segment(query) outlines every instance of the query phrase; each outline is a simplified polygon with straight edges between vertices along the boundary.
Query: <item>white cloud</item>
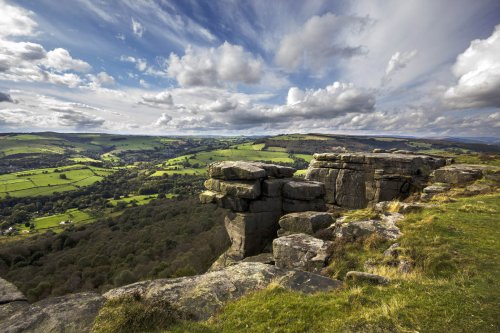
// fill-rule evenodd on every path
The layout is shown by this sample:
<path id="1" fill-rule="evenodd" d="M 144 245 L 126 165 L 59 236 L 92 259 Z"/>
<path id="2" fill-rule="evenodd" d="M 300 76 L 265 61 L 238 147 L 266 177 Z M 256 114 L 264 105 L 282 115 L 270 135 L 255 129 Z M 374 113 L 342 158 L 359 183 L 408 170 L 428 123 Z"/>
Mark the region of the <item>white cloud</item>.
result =
<path id="1" fill-rule="evenodd" d="M 80 72 L 86 72 L 90 70 L 91 66 L 86 62 L 82 60 L 78 59 L 74 59 L 66 49 L 61 48 L 57 48 L 47 53 L 44 63 L 47 67 L 54 69 L 58 71 L 65 71 L 72 70 Z"/>
<path id="2" fill-rule="evenodd" d="M 135 35 L 140 38 L 142 37 L 144 32 L 145 32 L 145 29 L 139 21 L 136 21 L 133 17 L 131 20 L 131 27 L 134 34 Z"/>
<path id="3" fill-rule="evenodd" d="M 171 106 L 174 104 L 172 96 L 168 91 L 164 91 L 157 94 L 143 94 L 141 103 L 154 106 Z"/>
<path id="4" fill-rule="evenodd" d="M 89 85 L 93 88 L 98 88 L 104 86 L 112 86 L 116 84 L 114 77 L 105 72 L 100 72 L 96 75 L 91 74 L 87 75 L 88 80 L 89 79 L 90 83 Z"/>
<path id="5" fill-rule="evenodd" d="M 322 16 L 313 16 L 297 31 L 284 36 L 279 45 L 275 58 L 277 64 L 289 70 L 294 70 L 301 67 L 318 71 L 331 66 L 332 61 L 344 58 L 348 58 L 365 53 L 365 51 L 360 45 L 352 46 L 348 45 L 342 41 L 342 37 L 345 30 L 355 28 L 360 31 L 366 23 L 367 19 L 352 17 L 339 17 L 331 13 L 327 13 Z"/>
<path id="6" fill-rule="evenodd" d="M 245 51 L 243 47 L 225 42 L 217 48 L 203 49 L 187 48 L 184 56 L 180 57 L 175 54 L 171 53 L 167 63 L 167 72 L 168 76 L 175 78 L 180 85 L 184 87 L 191 86 L 219 86 L 225 83 L 237 83 L 254 84 L 259 82 L 262 78 L 264 66 L 262 59 L 254 57 L 253 55 Z"/>
<path id="7" fill-rule="evenodd" d="M 386 68 L 384 78 L 383 76 L 382 83 L 384 84 L 391 80 L 392 76 L 396 74 L 399 71 L 405 68 L 408 64 L 417 54 L 417 50 L 402 52 L 398 51 L 392 55 L 388 63 Z"/>
<path id="8" fill-rule="evenodd" d="M 157 120 L 155 123 L 155 126 L 158 127 L 164 127 L 168 125 L 169 125 L 172 120 L 172 117 L 165 113 L 163 113 Z"/>
<path id="9" fill-rule="evenodd" d="M 33 34 L 34 30 L 37 26 L 37 23 L 30 17 L 34 14 L 30 11 L 28 11 L 23 8 L 9 5 L 4 0 L 0 0 L 0 37 L 13 36 L 25 36 Z"/>
<path id="10" fill-rule="evenodd" d="M 444 99 L 446 103 L 452 107 L 459 108 L 472 108 L 495 107 L 500 108 L 500 25 L 497 25 L 491 36 L 483 40 L 478 39 L 471 42 L 470 46 L 461 54 L 457 58 L 457 60 L 453 67 L 453 74 L 459 79 L 456 85 L 448 88 L 444 94 Z"/>
<path id="11" fill-rule="evenodd" d="M 148 64 L 146 59 L 142 58 L 138 58 L 130 56 L 123 56 L 123 54 L 120 58 L 121 61 L 126 62 L 134 63 L 136 67 L 139 71 L 143 72 L 148 68 Z"/>
<path id="12" fill-rule="evenodd" d="M 65 102 L 58 99 L 42 95 L 19 91 L 16 97 L 19 101 L 15 108 L 10 108 L 0 109 L 0 128 L 5 129 L 25 128 L 44 129 L 55 129 L 66 130 L 70 129 L 82 131 L 96 130 L 100 128 L 105 124 L 105 120 L 99 116 L 95 115 L 94 112 L 104 111 L 85 104 Z"/>
<path id="13" fill-rule="evenodd" d="M 289 91 L 287 99 L 287 113 L 291 115 L 300 115 L 306 117 L 334 117 L 338 115 L 353 112 L 364 113 L 374 111 L 375 105 L 375 96 L 371 93 L 357 88 L 353 85 L 339 82 L 336 82 L 322 89 L 312 90 L 307 90 L 303 91 L 293 86 Z"/>

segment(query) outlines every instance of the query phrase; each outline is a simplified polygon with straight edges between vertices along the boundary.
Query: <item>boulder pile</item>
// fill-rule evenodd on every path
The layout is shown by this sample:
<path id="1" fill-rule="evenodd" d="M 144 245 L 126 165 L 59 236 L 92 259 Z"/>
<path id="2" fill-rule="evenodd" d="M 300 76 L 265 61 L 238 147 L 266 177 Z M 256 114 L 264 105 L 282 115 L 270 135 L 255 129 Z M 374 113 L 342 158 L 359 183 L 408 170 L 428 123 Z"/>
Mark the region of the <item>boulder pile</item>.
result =
<path id="1" fill-rule="evenodd" d="M 213 162 L 208 169 L 209 178 L 204 184 L 207 190 L 200 194 L 200 202 L 205 203 L 214 203 L 221 207 L 229 210 L 225 220 L 225 225 L 232 244 L 226 255 L 235 260 L 240 260 L 246 257 L 261 253 L 266 246 L 270 246 L 272 240 L 276 237 L 279 226 L 278 222 L 282 214 L 305 211 L 322 211 L 326 210 L 324 199 L 325 191 L 324 185 L 319 182 L 296 179 L 291 178 L 296 170 L 290 167 L 254 162 L 233 161 Z"/>
<path id="2" fill-rule="evenodd" d="M 445 165 L 446 159 L 423 155 L 416 155 L 409 153 L 348 153 L 334 154 L 330 153 L 320 154 L 314 154 L 314 158 L 311 162 L 306 175 L 307 180 L 323 182 L 326 190 L 325 199 L 327 203 L 350 209 L 364 208 L 373 205 L 378 202 L 405 198 L 413 192 L 422 188 L 432 171 Z"/>

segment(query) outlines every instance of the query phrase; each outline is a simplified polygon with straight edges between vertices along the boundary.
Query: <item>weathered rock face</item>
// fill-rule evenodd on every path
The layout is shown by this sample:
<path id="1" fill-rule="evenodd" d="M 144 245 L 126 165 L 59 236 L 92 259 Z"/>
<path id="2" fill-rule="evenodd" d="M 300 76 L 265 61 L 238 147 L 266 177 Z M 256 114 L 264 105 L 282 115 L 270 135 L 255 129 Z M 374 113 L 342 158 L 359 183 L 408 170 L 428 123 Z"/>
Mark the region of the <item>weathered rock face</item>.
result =
<path id="1" fill-rule="evenodd" d="M 367 220 L 348 222 L 344 222 L 341 220 L 337 221 L 335 225 L 334 232 L 336 238 L 346 241 L 353 241 L 361 237 L 366 237 L 375 233 L 382 238 L 389 240 L 393 240 L 399 238 L 402 234 L 400 230 L 395 223 L 403 218 L 402 214 L 394 213 L 392 214 L 383 215 L 380 219 Z"/>
<path id="2" fill-rule="evenodd" d="M 9 282 L 1 278 L 0 279 L 0 305 L 12 302 L 19 301 L 26 301 L 26 297 L 20 292 L 16 286 Z"/>
<path id="3" fill-rule="evenodd" d="M 363 208 L 374 204 L 380 201 L 386 201 L 405 198 L 413 191 L 422 187 L 422 183 L 426 180 L 434 169 L 444 166 L 446 162 L 444 159 L 423 155 L 416 155 L 405 153 L 344 153 L 342 154 L 315 154 L 306 175 L 306 179 L 324 183 L 326 191 L 325 199 L 327 203 L 347 208 Z"/>
<path id="4" fill-rule="evenodd" d="M 80 293 L 59 297 L 49 298 L 33 304 L 22 307 L 0 322 L 1 331 L 5 333 L 50 332 L 54 333 L 77 332 L 87 332 L 91 329 L 93 322 L 104 302 L 104 298 L 100 295 L 93 293 Z"/>
<path id="5" fill-rule="evenodd" d="M 454 164 L 443 167 L 434 171 L 431 176 L 433 182 L 441 183 L 445 183 L 455 185 L 464 185 L 474 181 L 480 179 L 489 171 L 494 174 L 493 168 L 487 166 L 481 165 L 459 164 Z"/>
<path id="6" fill-rule="evenodd" d="M 295 169 L 277 165 L 254 162 L 236 162 L 229 161 L 212 163 L 207 170 L 210 177 L 205 183 L 206 191 L 200 194 L 200 202 L 205 203 L 214 203 L 230 211 L 225 220 L 225 225 L 232 243 L 231 247 L 223 257 L 215 263 L 212 269 L 218 269 L 249 256 L 259 254 L 276 237 L 278 228 L 278 220 L 283 213 L 313 210 L 326 210 L 324 199 L 325 189 L 323 184 L 318 182 L 292 179 Z"/>
<path id="7" fill-rule="evenodd" d="M 321 240 L 306 234 L 294 234 L 287 236 L 279 237 L 273 241 L 273 254 L 276 266 L 282 268 L 296 269 L 318 273 L 326 266 L 332 253 L 332 242 Z"/>
<path id="8" fill-rule="evenodd" d="M 334 223 L 334 219 L 331 213 L 324 212 L 310 211 L 305 211 L 307 212 L 291 213 L 284 215 L 280 218 L 279 223 L 281 229 L 278 230 L 278 236 L 283 236 L 300 233 L 303 233 L 311 235 L 315 234 L 319 230 L 327 228 Z"/>
<path id="9" fill-rule="evenodd" d="M 165 279 L 140 282 L 108 291 L 104 296 L 107 300 L 123 296 L 136 294 L 146 298 L 161 298 L 168 301 L 181 311 L 197 320 L 203 320 L 208 318 L 216 312 L 227 301 L 239 298 L 248 292 L 264 289 L 272 282 L 290 290 L 309 292 L 332 290 L 341 287 L 341 282 L 306 272 L 282 269 L 275 266 L 258 263 L 247 262 L 231 266 L 221 270 L 197 276 L 172 279 Z"/>

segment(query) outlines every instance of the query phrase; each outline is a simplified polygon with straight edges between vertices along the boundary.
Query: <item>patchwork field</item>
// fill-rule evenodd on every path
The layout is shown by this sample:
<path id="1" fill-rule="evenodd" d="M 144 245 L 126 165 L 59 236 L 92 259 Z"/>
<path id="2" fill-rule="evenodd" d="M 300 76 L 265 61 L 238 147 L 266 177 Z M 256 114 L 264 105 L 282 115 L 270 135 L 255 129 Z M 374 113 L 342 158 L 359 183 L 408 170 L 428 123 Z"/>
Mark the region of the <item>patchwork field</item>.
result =
<path id="1" fill-rule="evenodd" d="M 0 199 L 7 196 L 16 197 L 20 197 L 42 195 L 49 195 L 56 192 L 63 192 L 78 189 L 76 188 L 87 186 L 101 180 L 106 176 L 115 171 L 110 169 L 77 164 L 58 168 L 35 169 L 27 171 L 8 174 L 0 175 Z"/>
<path id="2" fill-rule="evenodd" d="M 279 147 L 268 147 L 264 144 L 245 143 L 233 146 L 228 149 L 222 149 L 185 155 L 170 159 L 159 165 L 162 169 L 153 174 L 153 176 L 161 176 L 164 174 L 195 174 L 202 175 L 206 174 L 206 168 L 208 164 L 217 161 L 237 160 L 254 161 L 263 161 L 273 163 L 294 163 L 293 157 L 302 159 L 308 162 L 312 159 L 312 155 L 306 154 L 291 154 L 285 151 L 286 149 Z"/>

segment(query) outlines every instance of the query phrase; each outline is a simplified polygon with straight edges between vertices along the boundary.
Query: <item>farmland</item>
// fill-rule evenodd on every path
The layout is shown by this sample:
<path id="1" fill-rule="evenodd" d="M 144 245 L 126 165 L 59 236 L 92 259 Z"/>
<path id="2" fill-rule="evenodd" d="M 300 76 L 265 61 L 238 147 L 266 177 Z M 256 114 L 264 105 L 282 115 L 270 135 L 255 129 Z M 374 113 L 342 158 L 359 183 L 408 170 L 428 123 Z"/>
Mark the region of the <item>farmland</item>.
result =
<path id="1" fill-rule="evenodd" d="M 74 190 L 94 183 L 101 180 L 115 170 L 79 164 L 57 168 L 46 168 L 1 175 L 0 176 L 0 198 L 9 196 L 14 197 L 18 197 L 44 195 L 50 195 L 56 192 L 62 192 Z"/>

